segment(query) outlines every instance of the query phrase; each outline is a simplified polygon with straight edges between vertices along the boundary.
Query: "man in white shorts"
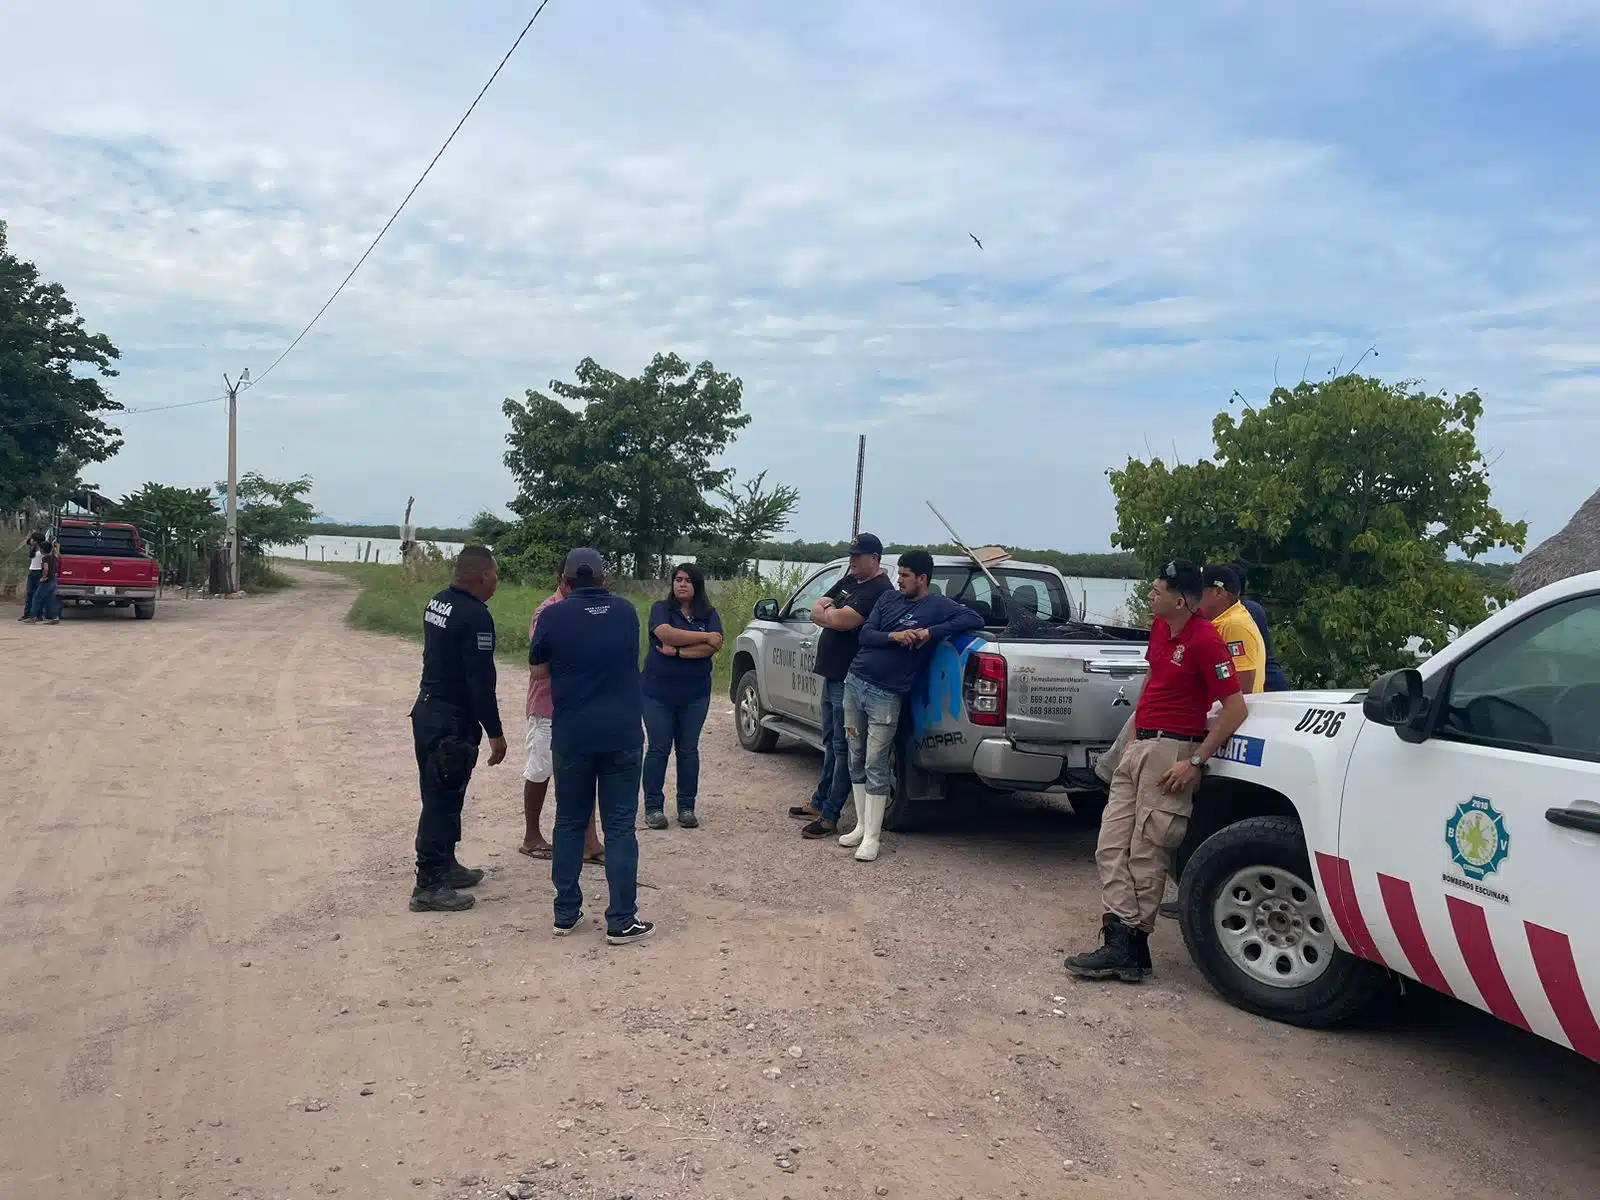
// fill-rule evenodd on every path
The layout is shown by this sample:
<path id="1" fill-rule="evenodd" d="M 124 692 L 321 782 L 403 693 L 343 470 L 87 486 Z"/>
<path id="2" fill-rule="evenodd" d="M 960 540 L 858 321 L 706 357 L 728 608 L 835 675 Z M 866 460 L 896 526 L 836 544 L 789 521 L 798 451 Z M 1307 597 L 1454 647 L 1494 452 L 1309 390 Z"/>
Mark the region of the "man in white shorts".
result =
<path id="1" fill-rule="evenodd" d="M 552 846 L 540 833 L 540 820 L 553 770 L 551 747 L 553 706 L 550 678 L 532 679 L 531 668 L 526 707 L 526 751 L 523 795 L 525 819 L 525 835 L 518 852 L 533 858 L 547 860 L 551 858 Z M 530 624 L 529 639 L 531 644 L 541 614 L 550 606 L 568 597 L 569 591 L 564 578 L 558 578 L 556 591 L 537 607 Z M 591 814 L 586 840 L 585 862 L 603 863 L 603 846 L 599 839 L 594 815 Z"/>

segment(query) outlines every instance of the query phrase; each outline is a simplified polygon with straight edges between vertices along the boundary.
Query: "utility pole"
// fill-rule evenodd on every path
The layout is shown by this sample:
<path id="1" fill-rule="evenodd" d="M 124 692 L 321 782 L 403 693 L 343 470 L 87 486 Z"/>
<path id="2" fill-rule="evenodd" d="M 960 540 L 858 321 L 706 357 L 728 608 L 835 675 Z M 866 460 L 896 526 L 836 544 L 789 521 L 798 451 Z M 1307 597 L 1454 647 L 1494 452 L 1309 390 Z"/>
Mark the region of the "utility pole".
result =
<path id="1" fill-rule="evenodd" d="M 856 472 L 854 507 L 851 530 L 852 541 L 860 531 L 863 482 L 866 440 L 865 435 L 861 433 L 858 437 L 858 450 Z"/>
<path id="2" fill-rule="evenodd" d="M 228 457 L 226 510 L 227 570 L 229 595 L 239 591 L 239 548 L 237 524 L 237 400 L 238 390 L 249 387 L 249 371 L 246 367 L 240 374 L 238 382 L 233 384 L 224 373 L 223 377 L 228 399 Z"/>

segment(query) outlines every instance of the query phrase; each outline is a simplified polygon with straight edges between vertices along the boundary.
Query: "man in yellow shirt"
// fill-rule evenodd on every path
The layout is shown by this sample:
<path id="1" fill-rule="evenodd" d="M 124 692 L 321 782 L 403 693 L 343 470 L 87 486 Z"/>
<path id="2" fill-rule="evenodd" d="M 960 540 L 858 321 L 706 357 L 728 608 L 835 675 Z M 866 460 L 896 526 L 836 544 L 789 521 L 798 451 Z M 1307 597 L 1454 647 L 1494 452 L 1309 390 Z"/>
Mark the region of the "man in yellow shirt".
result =
<path id="1" fill-rule="evenodd" d="M 1266 655 L 1264 639 L 1252 616 L 1241 602 L 1242 582 L 1238 572 L 1228 565 L 1206 565 L 1203 574 L 1204 591 L 1199 609 L 1214 625 L 1228 648 L 1242 693 L 1255 694 L 1265 691 Z"/>

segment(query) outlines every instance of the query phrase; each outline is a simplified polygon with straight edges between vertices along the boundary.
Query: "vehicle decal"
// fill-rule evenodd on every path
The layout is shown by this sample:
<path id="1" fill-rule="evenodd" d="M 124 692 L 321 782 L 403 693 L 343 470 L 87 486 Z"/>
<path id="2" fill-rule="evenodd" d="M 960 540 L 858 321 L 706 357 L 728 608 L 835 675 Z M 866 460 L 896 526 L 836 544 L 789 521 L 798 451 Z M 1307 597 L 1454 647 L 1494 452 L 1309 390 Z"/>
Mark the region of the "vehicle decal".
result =
<path id="1" fill-rule="evenodd" d="M 913 686 L 910 698 L 912 736 L 919 739 L 944 721 L 959 719 L 962 712 L 962 683 L 966 660 L 972 651 L 988 644 L 982 636 L 963 634 L 940 642 L 936 647 L 927 668 Z"/>
<path id="2" fill-rule="evenodd" d="M 1530 1027 L 1508 983 L 1493 944 L 1484 908 L 1454 896 L 1446 896 L 1446 904 L 1459 947 L 1468 970 L 1489 1011 L 1502 1020 L 1531 1033 Z"/>
<path id="3" fill-rule="evenodd" d="M 1454 997 L 1455 993 L 1441 971 L 1429 945 L 1421 923 L 1411 886 L 1408 882 L 1379 872 L 1378 882 L 1391 927 L 1418 981 L 1445 995 Z"/>
<path id="4" fill-rule="evenodd" d="M 965 737 L 962 731 L 957 730 L 947 732 L 927 734 L 919 740 L 918 747 L 925 750 L 950 745 L 964 745 Z"/>
<path id="5" fill-rule="evenodd" d="M 1294 727 L 1293 732 L 1304 732 L 1334 738 L 1338 736 L 1345 718 L 1345 713 L 1336 709 L 1318 708 L 1309 708 Z"/>
<path id="6" fill-rule="evenodd" d="M 1315 855 L 1318 873 L 1323 883 L 1321 895 L 1338 929 L 1343 935 L 1352 953 L 1382 966 L 1388 966 L 1372 937 L 1363 915 L 1355 891 L 1349 862 L 1345 859 L 1319 851 Z"/>
<path id="7" fill-rule="evenodd" d="M 1214 758 L 1240 765 L 1258 767 L 1262 765 L 1266 743 L 1264 739 L 1241 735 L 1233 735 L 1215 753 Z"/>
<path id="8" fill-rule="evenodd" d="M 1476 796 L 1457 806 L 1445 825 L 1445 840 L 1453 861 L 1469 879 L 1480 883 L 1489 875 L 1496 873 L 1508 855 L 1510 841 L 1503 814 L 1499 812 L 1488 798 Z"/>
<path id="9" fill-rule="evenodd" d="M 1578 972 L 1569 939 L 1565 934 L 1528 922 L 1524 923 L 1529 945 L 1542 986 L 1554 1012 L 1573 1049 L 1593 1060 L 1600 1061 L 1600 1028 Z"/>

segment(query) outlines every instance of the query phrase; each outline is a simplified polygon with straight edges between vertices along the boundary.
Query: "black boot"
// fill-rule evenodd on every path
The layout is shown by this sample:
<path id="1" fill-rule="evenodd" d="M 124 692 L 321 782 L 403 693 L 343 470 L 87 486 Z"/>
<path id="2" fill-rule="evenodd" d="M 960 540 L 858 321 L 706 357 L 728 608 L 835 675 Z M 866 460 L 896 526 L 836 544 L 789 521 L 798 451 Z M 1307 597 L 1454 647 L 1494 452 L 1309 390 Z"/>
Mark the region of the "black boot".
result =
<path id="1" fill-rule="evenodd" d="M 1136 948 L 1135 931 L 1113 915 L 1107 914 L 1103 917 L 1102 945 L 1094 951 L 1068 957 L 1065 961 L 1065 970 L 1078 977 L 1089 979 L 1118 979 L 1128 982 L 1142 982 L 1146 972 L 1140 964 Z"/>
<path id="2" fill-rule="evenodd" d="M 483 880 L 485 873 L 482 869 L 469 868 L 455 862 L 451 867 L 445 881 L 448 886 L 454 889 L 467 889 L 475 886 Z"/>
<path id="3" fill-rule="evenodd" d="M 417 886 L 411 896 L 409 906 L 412 912 L 457 912 L 472 908 L 475 902 L 472 896 L 456 890 L 446 882 L 427 887 Z"/>
<path id="4" fill-rule="evenodd" d="M 1141 979 L 1149 977 L 1153 972 L 1153 964 L 1148 946 L 1149 933 L 1141 930 L 1133 930 L 1134 953 L 1137 966 L 1142 973 Z"/>

